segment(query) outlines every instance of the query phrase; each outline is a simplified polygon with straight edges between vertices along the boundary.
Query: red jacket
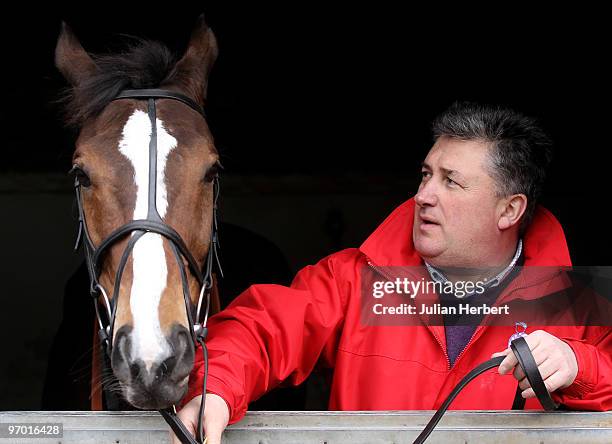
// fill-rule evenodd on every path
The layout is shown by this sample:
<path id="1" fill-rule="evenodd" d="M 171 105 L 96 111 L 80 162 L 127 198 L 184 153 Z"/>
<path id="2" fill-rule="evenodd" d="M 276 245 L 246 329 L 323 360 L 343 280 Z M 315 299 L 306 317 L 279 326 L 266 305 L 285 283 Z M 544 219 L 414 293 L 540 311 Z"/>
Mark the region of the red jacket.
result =
<path id="1" fill-rule="evenodd" d="M 240 420 L 245 413 L 249 403 L 284 381 L 297 385 L 303 382 L 318 363 L 334 368 L 329 406 L 330 410 L 404 410 L 437 409 L 461 378 L 493 353 L 505 349 L 514 328 L 510 326 L 480 326 L 451 369 L 446 352 L 445 330 L 443 326 L 364 326 L 360 321 L 360 273 L 363 266 L 398 266 L 419 265 L 423 262 L 414 249 L 412 239 L 414 202 L 413 198 L 396 209 L 360 247 L 343 250 L 301 270 L 289 288 L 277 285 L 252 285 L 225 310 L 210 318 L 208 339 L 209 359 L 208 392 L 220 395 L 230 407 L 230 424 Z M 541 328 L 570 344 L 577 358 L 578 374 L 571 386 L 553 393 L 554 400 L 576 410 L 612 410 L 612 336 L 610 327 L 588 327 L 564 326 Z M 571 265 L 563 229 L 552 214 L 540 207 L 524 238 L 525 265 Z M 451 405 L 451 409 L 510 409 L 518 382 L 510 375 L 502 376 L 492 370 L 480 376 L 463 390 Z M 189 391 L 182 401 L 183 405 L 201 392 L 203 371 L 202 352 L 198 349 L 195 366 L 189 381 Z M 527 400 L 526 409 L 542 408 L 536 398 Z M 500 299 L 509 292 L 507 287 Z"/>

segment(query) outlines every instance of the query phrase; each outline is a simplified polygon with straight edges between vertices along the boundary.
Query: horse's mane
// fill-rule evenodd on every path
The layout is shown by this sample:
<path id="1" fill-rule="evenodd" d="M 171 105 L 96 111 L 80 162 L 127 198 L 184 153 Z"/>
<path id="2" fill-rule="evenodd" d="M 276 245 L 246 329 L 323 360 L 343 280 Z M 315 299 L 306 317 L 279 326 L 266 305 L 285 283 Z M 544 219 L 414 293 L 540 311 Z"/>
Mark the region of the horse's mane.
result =
<path id="1" fill-rule="evenodd" d="M 164 45 L 158 42 L 134 38 L 123 52 L 109 55 L 93 56 L 97 71 L 78 85 L 65 89 L 59 102 L 64 106 L 65 121 L 68 126 L 80 126 L 88 119 L 98 115 L 122 89 L 155 88 L 171 82 L 175 74 L 176 59 L 170 50 Z"/>

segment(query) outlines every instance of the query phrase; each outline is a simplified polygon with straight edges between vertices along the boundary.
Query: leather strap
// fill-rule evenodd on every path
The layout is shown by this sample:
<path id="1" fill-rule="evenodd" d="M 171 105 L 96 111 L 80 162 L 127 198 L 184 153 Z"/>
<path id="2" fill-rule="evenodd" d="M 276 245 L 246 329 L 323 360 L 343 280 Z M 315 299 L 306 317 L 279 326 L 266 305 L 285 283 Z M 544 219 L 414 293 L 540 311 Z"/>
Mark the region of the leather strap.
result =
<path id="1" fill-rule="evenodd" d="M 546 389 L 539 370 L 527 343 L 523 337 L 520 337 L 511 342 L 511 348 L 515 355 L 529 382 L 540 402 L 546 411 L 555 410 L 558 406 L 552 399 Z M 498 367 L 505 358 L 503 355 L 486 361 L 475 368 L 466 375 L 455 387 L 416 439 L 413 444 L 423 444 L 436 426 L 452 402 L 463 388 L 476 377 L 485 372 L 493 368 Z M 521 395 L 522 390 L 518 386 L 513 403 L 513 410 L 520 409 L 524 407 L 525 400 Z"/>
<path id="2" fill-rule="evenodd" d="M 187 261 L 192 272 L 201 285 L 203 282 L 203 278 L 197 263 L 186 246 L 178 233 L 169 226 L 163 223 L 144 219 L 130 221 L 123 225 L 111 233 L 98 247 L 93 256 L 93 265 L 97 273 L 100 263 L 101 257 L 105 251 L 120 238 L 133 232 L 140 230 L 160 234 L 173 242 L 178 248 Z"/>
<path id="3" fill-rule="evenodd" d="M 182 444 L 200 444 L 204 441 L 196 441 L 180 419 L 178 417 L 174 411 L 170 409 L 165 409 L 163 410 L 159 410 L 160 413 Z"/>
<path id="4" fill-rule="evenodd" d="M 197 436 L 196 440 L 187 429 L 182 421 L 178 417 L 173 409 L 158 410 L 182 444 L 206 444 L 206 437 L 204 431 L 204 415 L 206 394 L 205 394 L 207 382 L 208 368 L 208 351 L 203 339 L 206 335 L 206 331 L 203 331 L 202 338 L 198 338 L 198 341 L 202 348 L 204 357 L 205 371 L 202 386 L 202 402 L 201 400 L 198 416 L 198 422 L 196 430 Z"/>
<path id="5" fill-rule="evenodd" d="M 511 341 L 511 348 L 514 353 L 530 384 L 542 406 L 547 411 L 551 411 L 558 408 L 558 404 L 554 402 L 549 393 L 542 378 L 537 365 L 526 341 L 523 337 Z"/>
<path id="6" fill-rule="evenodd" d="M 179 101 L 187 105 L 205 118 L 206 116 L 203 108 L 192 99 L 182 94 L 167 90 L 157 89 L 139 89 L 135 90 L 131 89 L 125 89 L 114 98 L 116 99 L 149 99 L 154 98 L 167 99 L 171 99 Z"/>

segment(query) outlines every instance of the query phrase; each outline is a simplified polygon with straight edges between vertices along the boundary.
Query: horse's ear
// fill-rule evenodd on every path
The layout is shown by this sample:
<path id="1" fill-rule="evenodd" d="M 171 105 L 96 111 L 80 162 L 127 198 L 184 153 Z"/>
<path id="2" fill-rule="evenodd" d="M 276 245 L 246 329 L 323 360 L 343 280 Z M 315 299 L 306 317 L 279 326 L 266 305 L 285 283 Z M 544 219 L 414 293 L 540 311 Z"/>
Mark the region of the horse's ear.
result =
<path id="1" fill-rule="evenodd" d="M 176 78 L 179 84 L 187 89 L 188 94 L 192 95 L 199 103 L 203 104 L 206 96 L 209 73 L 216 59 L 218 51 L 217 42 L 214 34 L 205 21 L 203 14 L 198 17 L 197 22 L 191 36 L 187 50 L 176 66 Z"/>
<path id="2" fill-rule="evenodd" d="M 95 72 L 96 68 L 94 61 L 83 48 L 76 36 L 68 25 L 64 22 L 62 22 L 61 32 L 56 45 L 55 54 L 55 65 L 62 74 L 71 85 L 76 86 L 82 82 L 86 78 Z"/>

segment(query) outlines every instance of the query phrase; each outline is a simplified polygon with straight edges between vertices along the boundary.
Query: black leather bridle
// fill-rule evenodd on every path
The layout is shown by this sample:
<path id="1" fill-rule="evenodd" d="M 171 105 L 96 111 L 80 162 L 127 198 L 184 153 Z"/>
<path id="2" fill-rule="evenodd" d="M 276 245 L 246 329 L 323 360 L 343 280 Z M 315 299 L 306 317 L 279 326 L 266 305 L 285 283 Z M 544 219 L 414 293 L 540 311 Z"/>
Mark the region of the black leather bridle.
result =
<path id="1" fill-rule="evenodd" d="M 197 349 L 198 344 L 202 347 L 205 369 L 197 432 L 199 441 L 195 440 L 177 416 L 174 408 L 159 411 L 183 444 L 196 444 L 204 442 L 203 418 L 208 367 L 208 354 L 204 340 L 207 334 L 207 321 L 213 284 L 213 266 L 215 262 L 222 276 L 222 271 L 218 257 L 217 218 L 217 202 L 219 194 L 219 185 L 218 174 L 213 179 L 213 206 L 210 242 L 208 253 L 202 270 L 178 233 L 163 221 L 156 208 L 157 180 L 157 144 L 156 99 L 169 99 L 182 102 L 197 112 L 204 118 L 204 111 L 197 103 L 188 97 L 172 91 L 157 89 L 141 89 L 139 90 L 123 90 L 112 100 L 130 99 L 147 100 L 148 113 L 151 123 L 151 134 L 149 146 L 149 167 L 148 210 L 146 219 L 133 220 L 117 228 L 96 247 L 92 241 L 87 228 L 81 194 L 81 183 L 76 173 L 74 184 L 79 216 L 79 226 L 75 250 L 83 243 L 86 263 L 90 280 L 90 293 L 93 298 L 96 316 L 99 326 L 99 337 L 110 360 L 111 356 L 114 324 L 118 302 L 121 279 L 128 259 L 137 241 L 146 233 L 157 233 L 168 240 L 180 269 L 183 292 L 190 333 Z M 132 235 L 123 253 L 116 273 L 112 297 L 109 298 L 103 286 L 99 283 L 100 267 L 105 254 L 113 244 L 130 234 Z M 189 269 L 201 287 L 197 305 L 192 304 L 183 258 L 187 263 Z M 103 299 L 106 320 L 103 317 L 100 308 L 100 295 Z M 79 169 L 75 165 L 70 173 L 75 173 Z"/>

